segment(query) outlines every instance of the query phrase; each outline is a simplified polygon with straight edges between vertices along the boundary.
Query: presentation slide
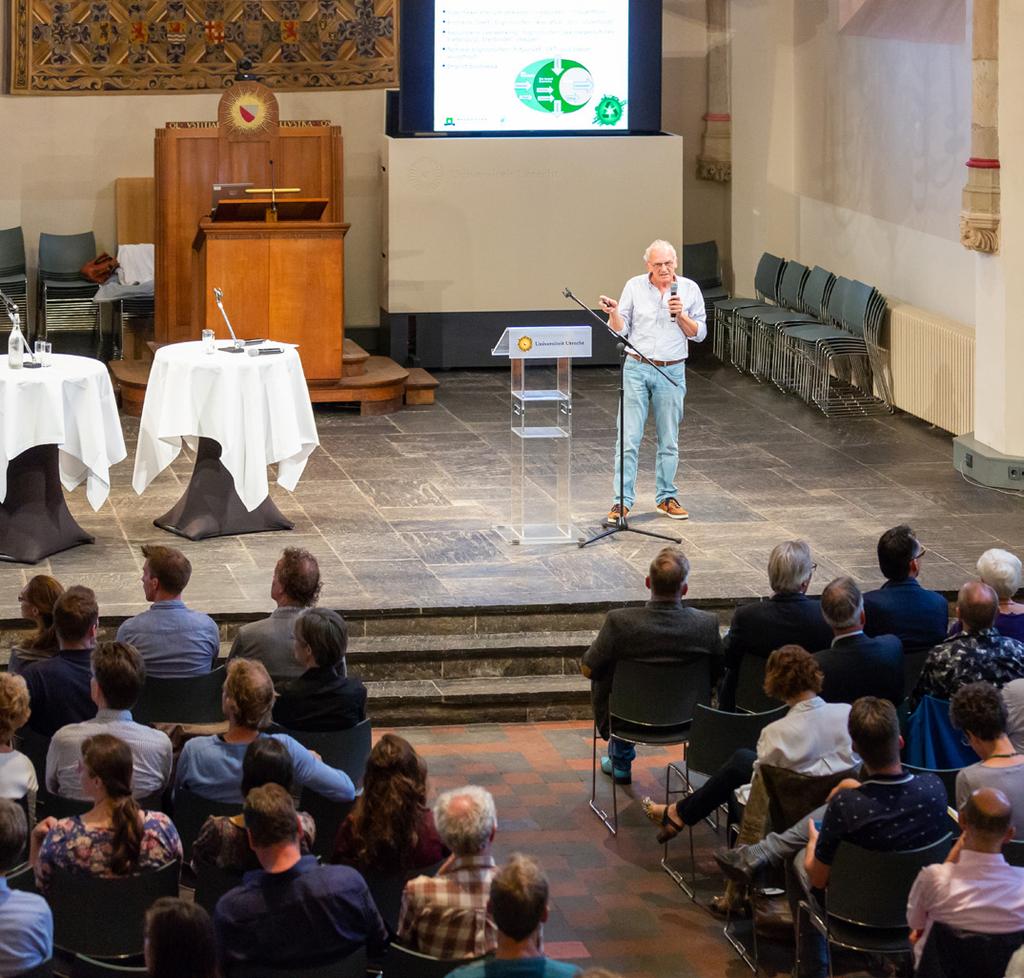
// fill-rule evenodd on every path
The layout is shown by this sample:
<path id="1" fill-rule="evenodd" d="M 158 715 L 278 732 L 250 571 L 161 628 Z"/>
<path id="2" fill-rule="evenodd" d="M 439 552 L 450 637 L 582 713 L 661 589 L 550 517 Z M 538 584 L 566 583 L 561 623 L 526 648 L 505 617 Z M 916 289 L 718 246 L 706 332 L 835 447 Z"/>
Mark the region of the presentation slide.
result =
<path id="1" fill-rule="evenodd" d="M 474 0 L 435 0 L 435 56 L 434 129 L 438 132 L 628 130 L 629 4 L 624 0 Z"/>

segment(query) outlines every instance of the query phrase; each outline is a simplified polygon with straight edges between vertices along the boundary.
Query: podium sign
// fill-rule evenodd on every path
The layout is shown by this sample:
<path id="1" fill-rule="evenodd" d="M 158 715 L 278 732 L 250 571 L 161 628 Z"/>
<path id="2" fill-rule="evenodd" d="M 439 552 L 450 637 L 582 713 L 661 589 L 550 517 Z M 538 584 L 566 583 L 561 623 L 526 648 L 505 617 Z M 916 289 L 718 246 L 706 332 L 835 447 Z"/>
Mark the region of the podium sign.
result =
<path id="1" fill-rule="evenodd" d="M 572 326 L 515 327 L 506 329 L 498 343 L 492 351 L 492 355 L 507 355 L 510 359 L 573 358 L 588 358 L 592 356 L 591 327 L 585 326 Z"/>
<path id="2" fill-rule="evenodd" d="M 507 328 L 492 351 L 492 355 L 509 357 L 511 371 L 511 436 L 510 523 L 495 527 L 502 538 L 512 543 L 576 543 L 581 531 L 572 525 L 570 511 L 571 495 L 572 410 L 571 363 L 574 357 L 591 357 L 591 328 L 584 326 L 544 326 Z M 526 384 L 526 360 L 555 359 L 554 386 L 531 387 Z"/>

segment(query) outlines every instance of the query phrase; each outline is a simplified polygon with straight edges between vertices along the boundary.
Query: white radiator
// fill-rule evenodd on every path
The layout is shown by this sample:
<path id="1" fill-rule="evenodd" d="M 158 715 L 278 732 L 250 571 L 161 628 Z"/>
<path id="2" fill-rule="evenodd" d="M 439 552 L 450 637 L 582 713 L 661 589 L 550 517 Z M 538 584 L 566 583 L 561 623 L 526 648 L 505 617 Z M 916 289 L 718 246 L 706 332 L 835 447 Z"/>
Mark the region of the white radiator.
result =
<path id="1" fill-rule="evenodd" d="M 973 431 L 975 336 L 974 327 L 890 298 L 888 330 L 894 401 L 897 407 L 956 435 Z"/>

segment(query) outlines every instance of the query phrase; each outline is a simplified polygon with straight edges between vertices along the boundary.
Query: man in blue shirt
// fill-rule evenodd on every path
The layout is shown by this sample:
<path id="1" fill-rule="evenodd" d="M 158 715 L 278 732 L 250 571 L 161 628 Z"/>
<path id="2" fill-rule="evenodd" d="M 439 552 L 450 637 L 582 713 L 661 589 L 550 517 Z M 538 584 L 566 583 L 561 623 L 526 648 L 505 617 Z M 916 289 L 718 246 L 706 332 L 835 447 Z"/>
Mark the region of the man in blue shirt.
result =
<path id="1" fill-rule="evenodd" d="M 300 849 L 301 825 L 289 792 L 273 783 L 249 791 L 243 814 L 249 842 L 263 869 L 246 873 L 242 885 L 226 893 L 216 905 L 213 919 L 217 942 L 225 972 L 237 961 L 278 966 L 310 966 L 339 960 L 365 945 L 370 956 L 380 956 L 388 945 L 388 933 L 362 875 L 350 867 L 339 865 L 319 866 L 315 857 L 302 855 Z"/>
<path id="2" fill-rule="evenodd" d="M 949 605 L 941 594 L 923 588 L 917 580 L 925 551 L 909 525 L 902 524 L 886 531 L 879 539 L 877 549 L 879 567 L 887 582 L 882 587 L 864 594 L 865 633 L 870 636 L 893 634 L 901 640 L 905 652 L 910 653 L 927 650 L 944 640 L 949 623 Z"/>
<path id="3" fill-rule="evenodd" d="M 516 853 L 495 874 L 491 883 L 489 908 L 498 929 L 497 950 L 492 959 L 470 963 L 451 972 L 451 978 L 571 978 L 580 972 L 576 966 L 546 958 L 543 953 L 543 925 L 548 917 L 548 882 L 538 864 L 529 857 Z"/>
<path id="4" fill-rule="evenodd" d="M 17 975 L 34 968 L 52 957 L 53 929 L 51 912 L 45 899 L 37 894 L 10 889 L 5 877 L 0 876 L 0 975 Z M 27 834 L 26 814 L 16 802 L 2 799 L 0 803 L 0 872 L 6 873 L 23 858 Z"/>
<path id="5" fill-rule="evenodd" d="M 208 615 L 188 608 L 180 597 L 190 579 L 192 570 L 190 562 L 182 552 L 170 547 L 151 545 L 141 547 L 145 561 L 141 578 L 146 600 L 152 603 L 149 609 L 123 622 L 117 632 L 117 641 L 133 645 L 142 655 L 146 665 L 147 675 L 159 678 L 177 678 L 199 675 L 209 672 L 219 652 L 220 640 L 218 626 Z"/>
<path id="6" fill-rule="evenodd" d="M 627 348 L 623 374 L 624 469 L 620 499 L 619 455 L 615 456 L 614 503 L 606 521 L 613 523 L 627 516 L 634 504 L 638 454 L 649 408 L 653 410 L 657 435 L 655 501 L 658 512 L 677 520 L 688 519 L 688 512 L 680 505 L 675 480 L 678 464 L 678 435 L 686 390 L 685 369 L 689 342 L 702 342 L 707 334 L 705 304 L 698 284 L 676 275 L 677 257 L 674 247 L 667 241 L 655 240 L 644 253 L 647 272 L 628 280 L 618 301 L 602 294 L 599 300 L 612 331 L 623 334 L 635 348 L 656 366 L 644 362 Z"/>
<path id="7" fill-rule="evenodd" d="M 58 655 L 28 664 L 22 673 L 29 691 L 31 710 L 28 727 L 45 737 L 51 737 L 61 726 L 92 719 L 98 710 L 91 696 L 91 655 L 96 642 L 98 611 L 94 591 L 82 586 L 72 586 L 61 594 L 54 605 L 54 624 L 59 646 Z"/>

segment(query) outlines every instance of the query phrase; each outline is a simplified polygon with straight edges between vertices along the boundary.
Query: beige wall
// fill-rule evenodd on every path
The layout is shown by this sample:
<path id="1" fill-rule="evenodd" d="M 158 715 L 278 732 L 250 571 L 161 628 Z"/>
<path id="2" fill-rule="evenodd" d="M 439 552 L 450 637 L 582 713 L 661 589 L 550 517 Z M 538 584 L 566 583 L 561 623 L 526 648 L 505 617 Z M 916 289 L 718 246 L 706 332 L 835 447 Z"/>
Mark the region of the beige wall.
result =
<path id="1" fill-rule="evenodd" d="M 804 0 L 766 4 L 751 0 L 734 0 L 734 250 L 740 274 L 737 287 L 750 288 L 756 260 L 772 239 L 790 248 L 783 255 L 867 281 L 889 294 L 969 323 L 975 322 L 974 260 L 959 244 L 959 209 L 970 136 L 970 43 L 964 0 L 927 0 L 932 13 L 941 14 L 930 32 L 922 27 L 923 0 L 907 0 L 900 13 L 892 4 L 886 8 L 888 20 L 872 36 L 839 30 L 839 0 Z M 769 146 L 769 156 L 757 152 L 762 140 Z M 790 160 L 776 141 L 788 141 Z"/>
<path id="2" fill-rule="evenodd" d="M 705 0 L 663 0 L 663 74 L 662 123 L 664 130 L 684 136 L 685 155 L 681 178 L 685 204 L 684 211 L 683 242 L 693 243 L 711 239 L 716 240 L 728 274 L 731 185 L 696 179 L 696 159 L 701 150 L 702 119 L 707 103 L 706 50 L 707 40 Z"/>

